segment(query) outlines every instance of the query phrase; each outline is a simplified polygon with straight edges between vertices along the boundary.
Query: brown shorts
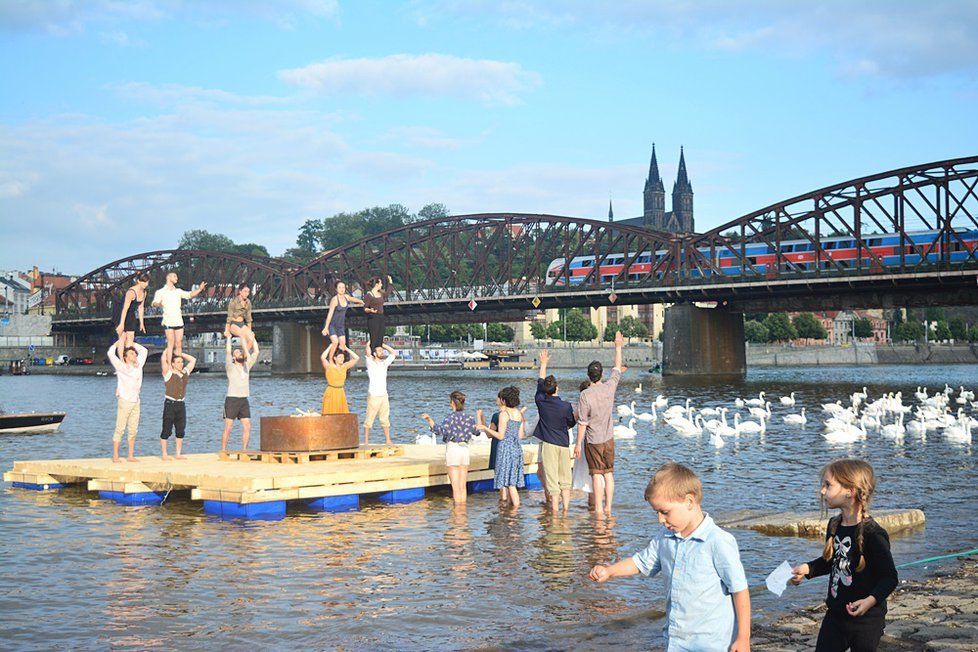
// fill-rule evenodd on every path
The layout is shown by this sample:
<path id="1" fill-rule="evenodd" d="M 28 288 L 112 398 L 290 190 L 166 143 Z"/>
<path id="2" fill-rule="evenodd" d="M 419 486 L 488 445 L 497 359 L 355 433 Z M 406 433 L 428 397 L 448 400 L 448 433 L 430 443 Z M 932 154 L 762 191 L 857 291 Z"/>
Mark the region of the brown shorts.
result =
<path id="1" fill-rule="evenodd" d="M 598 474 L 612 473 L 614 469 L 615 451 L 615 443 L 613 438 L 609 441 L 597 444 L 592 444 L 585 441 L 584 448 L 585 456 L 589 469 L 589 473 L 593 475 Z"/>

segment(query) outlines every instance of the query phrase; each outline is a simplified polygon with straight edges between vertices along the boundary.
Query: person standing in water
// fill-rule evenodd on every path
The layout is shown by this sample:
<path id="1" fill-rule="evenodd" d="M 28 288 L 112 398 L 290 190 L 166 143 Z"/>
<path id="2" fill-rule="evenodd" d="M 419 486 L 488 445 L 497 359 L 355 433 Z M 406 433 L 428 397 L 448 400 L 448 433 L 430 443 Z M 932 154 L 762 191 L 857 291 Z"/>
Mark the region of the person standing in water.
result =
<path id="1" fill-rule="evenodd" d="M 386 287 L 381 277 L 375 277 L 368 282 L 369 290 L 363 297 L 364 310 L 367 314 L 367 325 L 370 339 L 369 346 L 370 352 L 384 346 L 384 338 L 386 323 L 384 315 L 384 303 L 390 293 L 392 280 L 388 275 Z"/>
<path id="2" fill-rule="evenodd" d="M 149 277 L 147 273 L 141 271 L 136 277 L 136 281 L 126 292 L 122 301 L 115 304 L 114 315 L 115 331 L 124 348 L 133 346 L 136 329 L 145 334 L 144 315 L 144 303 L 149 282 Z"/>
<path id="3" fill-rule="evenodd" d="M 182 300 L 196 298 L 205 288 L 208 283 L 202 282 L 194 291 L 187 291 L 176 287 L 178 276 L 174 270 L 166 274 L 166 285 L 155 292 L 152 303 L 153 307 L 162 308 L 163 313 L 162 322 L 166 339 L 166 348 L 163 354 L 168 356 L 175 361 L 182 358 L 182 343 L 184 331 L 184 322 L 181 308 Z"/>
<path id="4" fill-rule="evenodd" d="M 364 305 L 364 301 L 346 293 L 346 284 L 342 281 L 336 281 L 334 294 L 330 301 L 325 323 L 322 334 L 330 339 L 330 350 L 334 353 L 348 351 L 347 346 L 345 319 L 347 310 L 350 305 Z"/>

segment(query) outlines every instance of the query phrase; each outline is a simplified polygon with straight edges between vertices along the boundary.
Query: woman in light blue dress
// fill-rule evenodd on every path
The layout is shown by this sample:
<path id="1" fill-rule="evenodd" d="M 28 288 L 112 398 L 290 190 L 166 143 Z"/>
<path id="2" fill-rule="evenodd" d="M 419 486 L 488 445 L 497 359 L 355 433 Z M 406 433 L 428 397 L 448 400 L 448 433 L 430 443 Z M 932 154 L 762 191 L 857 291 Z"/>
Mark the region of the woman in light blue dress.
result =
<path id="1" fill-rule="evenodd" d="M 485 425 L 481 410 L 477 412 L 478 422 L 477 429 L 498 440 L 494 471 L 494 488 L 501 490 L 501 500 L 506 499 L 516 508 L 520 503 L 518 488 L 525 487 L 523 451 L 521 441 L 525 436 L 525 425 L 523 415 L 519 408 L 520 402 L 519 389 L 511 386 L 501 389 L 498 395 L 500 406 L 498 430 Z"/>

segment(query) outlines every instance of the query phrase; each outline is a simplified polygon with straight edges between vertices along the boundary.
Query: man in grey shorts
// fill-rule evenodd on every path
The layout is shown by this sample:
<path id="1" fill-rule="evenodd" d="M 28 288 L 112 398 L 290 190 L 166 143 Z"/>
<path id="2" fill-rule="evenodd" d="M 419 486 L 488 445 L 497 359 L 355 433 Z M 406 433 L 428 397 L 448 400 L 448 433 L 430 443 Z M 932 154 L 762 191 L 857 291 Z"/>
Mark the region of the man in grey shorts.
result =
<path id="1" fill-rule="evenodd" d="M 235 419 L 240 420 L 243 428 L 242 435 L 242 449 L 247 450 L 251 424 L 250 406 L 248 401 L 249 391 L 250 370 L 257 361 L 259 354 L 259 346 L 255 337 L 252 351 L 248 353 L 239 348 L 232 350 L 230 333 L 227 327 L 224 333 L 226 344 L 226 354 L 225 367 L 228 380 L 228 389 L 225 401 L 224 410 L 225 429 L 222 436 L 221 453 L 222 457 L 226 456 L 228 440 Z M 242 343 L 247 346 L 243 337 Z"/>

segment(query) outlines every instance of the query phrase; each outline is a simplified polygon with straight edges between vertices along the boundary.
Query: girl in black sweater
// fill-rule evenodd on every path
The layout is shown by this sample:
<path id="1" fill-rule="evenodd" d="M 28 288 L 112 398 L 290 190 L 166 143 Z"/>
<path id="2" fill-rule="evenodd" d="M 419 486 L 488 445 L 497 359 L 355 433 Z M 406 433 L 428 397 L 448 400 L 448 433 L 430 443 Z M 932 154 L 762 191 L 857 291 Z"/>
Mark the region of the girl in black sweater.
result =
<path id="1" fill-rule="evenodd" d="M 841 513 L 829 520 L 823 554 L 813 561 L 794 567 L 792 581 L 797 586 L 803 579 L 831 574 L 826 602 L 828 608 L 821 626 L 816 646 L 816 652 L 860 652 L 877 650 L 885 626 L 886 598 L 897 587 L 898 577 L 890 551 L 888 533 L 867 514 L 875 488 L 875 477 L 871 465 L 864 461 L 855 459 L 840 459 L 830 463 L 822 470 L 821 503 L 823 508 L 839 509 Z"/>

